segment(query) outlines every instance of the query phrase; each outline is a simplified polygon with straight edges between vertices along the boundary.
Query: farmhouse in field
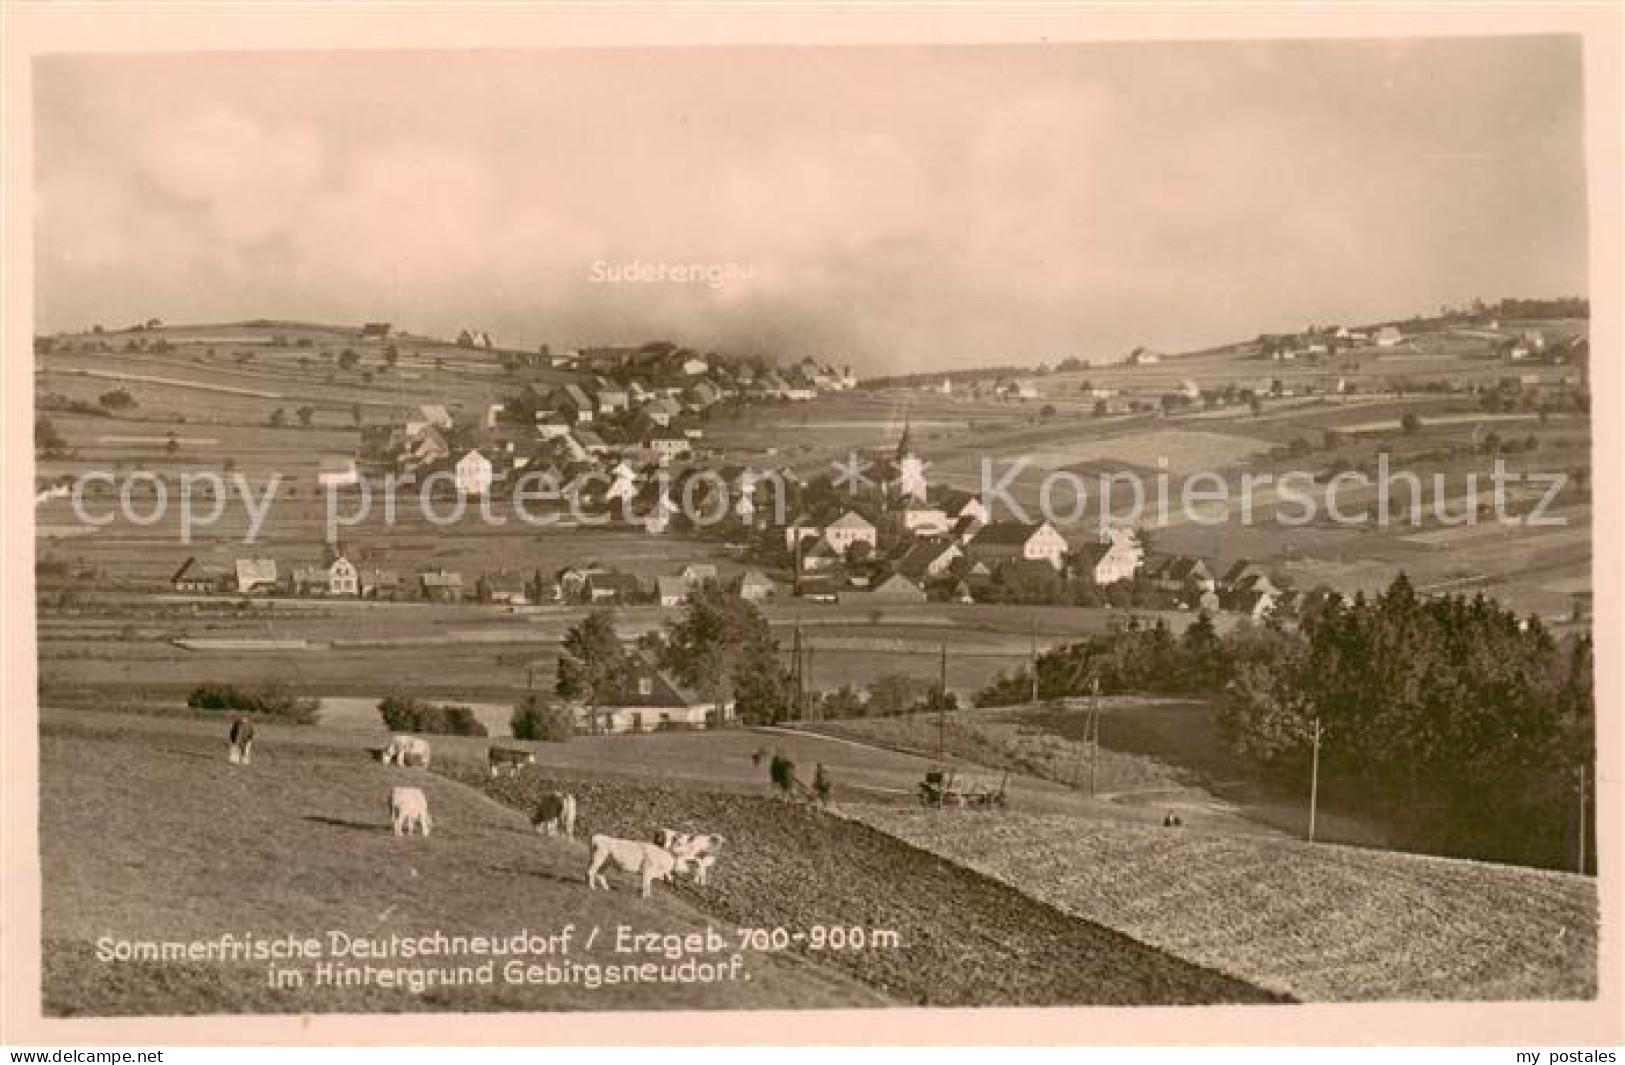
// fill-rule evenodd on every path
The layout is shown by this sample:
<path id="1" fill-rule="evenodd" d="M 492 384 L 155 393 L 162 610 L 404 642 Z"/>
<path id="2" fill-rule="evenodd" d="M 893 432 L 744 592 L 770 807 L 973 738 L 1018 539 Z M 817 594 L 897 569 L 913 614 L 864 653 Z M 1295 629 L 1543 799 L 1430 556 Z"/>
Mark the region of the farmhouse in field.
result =
<path id="1" fill-rule="evenodd" d="M 643 656 L 635 658 L 620 690 L 597 706 L 578 708 L 578 724 L 583 731 L 597 733 L 632 733 L 679 729 L 698 729 L 723 725 L 733 719 L 733 700 L 705 696 L 688 689 Z"/>
<path id="2" fill-rule="evenodd" d="M 1016 521 L 997 521 L 983 527 L 965 547 L 965 555 L 968 559 L 994 565 L 1000 562 L 1025 559 L 1046 561 L 1058 572 L 1062 567 L 1068 546 L 1064 537 L 1047 521 L 1033 524 Z"/>

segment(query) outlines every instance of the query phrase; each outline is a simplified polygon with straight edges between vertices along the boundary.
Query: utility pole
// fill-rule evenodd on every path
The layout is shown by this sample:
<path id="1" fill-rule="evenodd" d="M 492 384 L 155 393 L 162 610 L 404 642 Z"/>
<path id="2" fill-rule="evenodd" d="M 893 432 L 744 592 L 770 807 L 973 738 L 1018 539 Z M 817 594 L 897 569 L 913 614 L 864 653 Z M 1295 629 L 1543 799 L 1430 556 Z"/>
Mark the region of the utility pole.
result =
<path id="1" fill-rule="evenodd" d="M 1039 688 L 1036 625 L 1036 616 L 1031 616 L 1030 621 L 1030 654 L 1029 658 L 1031 679 L 1031 702 L 1035 707 L 1039 701 Z"/>
<path id="2" fill-rule="evenodd" d="M 1308 830 L 1307 839 L 1312 842 L 1315 837 L 1316 817 L 1318 798 L 1318 772 L 1322 731 L 1320 717 L 1314 719 L 1313 728 L 1312 769 Z"/>
<path id="3" fill-rule="evenodd" d="M 1583 761 L 1579 767 L 1579 783 L 1578 787 L 1579 813 L 1577 837 L 1578 841 L 1578 858 L 1577 871 L 1583 876 L 1586 872 L 1587 844 L 1587 775 L 1586 766 Z"/>
<path id="4" fill-rule="evenodd" d="M 1096 795 L 1097 769 L 1099 745 L 1100 721 L 1099 690 L 1099 682 L 1098 677 L 1092 681 L 1089 727 L 1090 774 L 1089 783 L 1089 793 L 1092 798 Z"/>
<path id="5" fill-rule="evenodd" d="M 943 761 L 945 757 L 946 697 L 946 678 L 947 664 L 946 645 L 944 641 L 940 646 L 939 683 L 937 691 L 938 711 L 938 761 Z"/>
<path id="6" fill-rule="evenodd" d="M 793 669 L 795 688 L 795 707 L 797 720 L 804 718 L 805 706 L 804 696 L 805 692 L 803 661 L 803 649 L 801 625 L 798 617 L 795 625 L 793 637 Z"/>

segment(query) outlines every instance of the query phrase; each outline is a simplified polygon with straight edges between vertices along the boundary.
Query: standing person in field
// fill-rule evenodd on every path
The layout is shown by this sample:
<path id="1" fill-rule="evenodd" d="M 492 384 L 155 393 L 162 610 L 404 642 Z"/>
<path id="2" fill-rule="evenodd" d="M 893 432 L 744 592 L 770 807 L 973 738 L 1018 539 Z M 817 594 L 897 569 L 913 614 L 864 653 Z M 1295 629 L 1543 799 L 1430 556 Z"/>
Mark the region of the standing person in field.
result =
<path id="1" fill-rule="evenodd" d="M 235 764 L 250 764 L 255 731 L 253 724 L 245 718 L 239 717 L 233 721 L 229 735 L 229 760 Z"/>
<path id="2" fill-rule="evenodd" d="M 833 785 L 831 775 L 822 762 L 816 764 L 815 774 L 813 786 L 816 797 L 820 807 L 828 807 L 831 798 Z"/>

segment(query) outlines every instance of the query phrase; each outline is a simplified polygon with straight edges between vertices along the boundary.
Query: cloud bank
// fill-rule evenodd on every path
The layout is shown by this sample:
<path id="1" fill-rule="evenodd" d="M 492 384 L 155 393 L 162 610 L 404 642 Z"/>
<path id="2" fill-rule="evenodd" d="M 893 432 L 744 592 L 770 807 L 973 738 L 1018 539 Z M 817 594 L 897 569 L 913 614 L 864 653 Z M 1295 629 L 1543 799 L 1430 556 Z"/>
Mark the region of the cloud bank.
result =
<path id="1" fill-rule="evenodd" d="M 384 318 L 426 333 L 482 326 L 504 343 L 566 345 L 670 337 L 708 348 L 831 356 L 875 372 L 1117 355 L 1137 344 L 1176 349 L 1319 322 L 1408 314 L 1475 297 L 1584 293 L 1586 249 L 1580 49 L 1572 39 L 1535 38 L 1449 41 L 1132 44 L 913 49 L 254 54 L 49 58 L 36 65 L 37 313 L 41 332 L 139 320 L 212 321 L 265 316 L 348 322 Z M 602 264 L 728 264 L 747 276 L 727 284 L 602 283 Z"/>

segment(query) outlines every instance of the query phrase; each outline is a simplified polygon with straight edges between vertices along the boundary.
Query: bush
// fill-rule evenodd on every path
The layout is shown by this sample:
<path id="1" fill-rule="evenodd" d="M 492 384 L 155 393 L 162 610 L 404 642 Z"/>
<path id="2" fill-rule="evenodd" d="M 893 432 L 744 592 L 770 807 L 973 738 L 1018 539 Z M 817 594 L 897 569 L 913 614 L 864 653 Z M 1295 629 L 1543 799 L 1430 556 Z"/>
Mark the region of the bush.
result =
<path id="1" fill-rule="evenodd" d="M 255 689 L 245 690 L 232 685 L 208 684 L 199 685 L 188 697 L 187 706 L 197 709 L 220 710 L 238 713 L 252 713 L 282 718 L 301 724 L 311 724 L 317 719 L 317 700 L 297 697 L 285 686 L 277 681 Z"/>
<path id="2" fill-rule="evenodd" d="M 388 696 L 377 705 L 385 727 L 392 732 L 398 732 L 485 737 L 489 732 L 468 706 L 423 703 L 409 697 Z"/>
<path id="3" fill-rule="evenodd" d="M 791 794 L 795 787 L 796 781 L 795 762 L 781 754 L 775 753 L 770 763 L 770 780 L 785 795 Z"/>
<path id="4" fill-rule="evenodd" d="M 553 742 L 565 742 L 573 736 L 575 728 L 573 710 L 565 704 L 547 702 L 536 696 L 532 695 L 515 707 L 510 723 L 513 737 L 517 739 Z"/>

